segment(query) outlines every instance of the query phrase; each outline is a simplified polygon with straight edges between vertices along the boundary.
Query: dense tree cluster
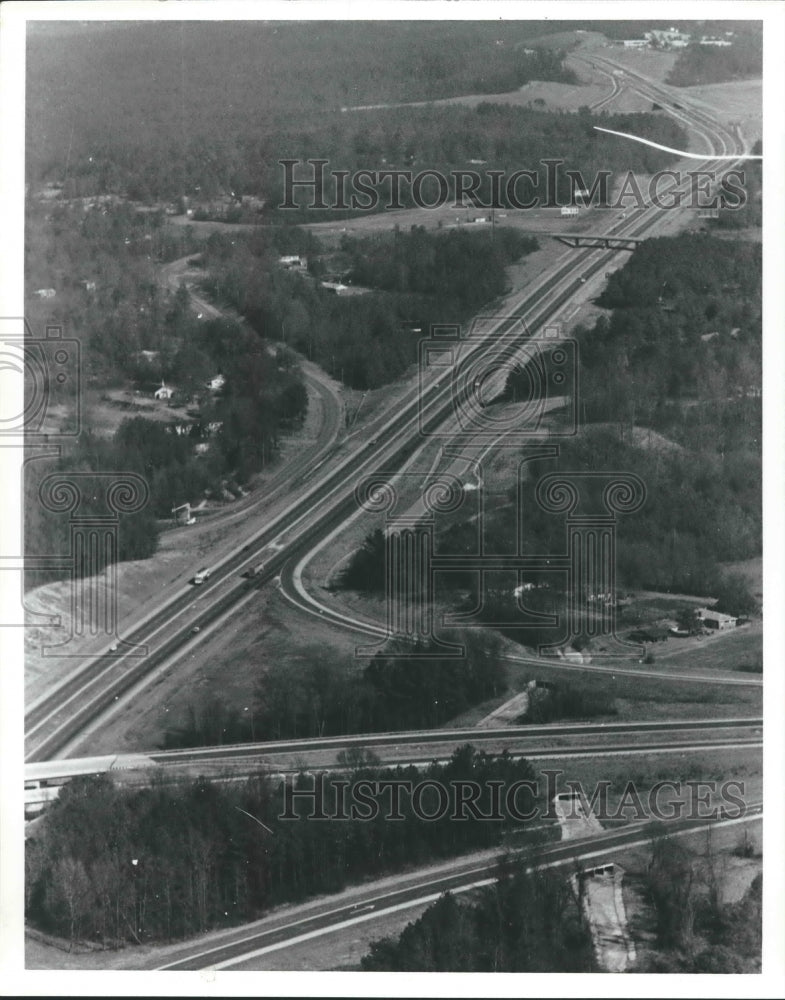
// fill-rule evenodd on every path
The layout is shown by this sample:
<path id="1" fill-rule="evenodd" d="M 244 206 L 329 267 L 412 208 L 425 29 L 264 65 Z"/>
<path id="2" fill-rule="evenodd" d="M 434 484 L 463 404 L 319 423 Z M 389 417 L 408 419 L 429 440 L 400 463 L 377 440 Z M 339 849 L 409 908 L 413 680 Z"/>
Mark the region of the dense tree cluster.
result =
<path id="1" fill-rule="evenodd" d="M 189 707 L 184 723 L 166 732 L 165 747 L 213 745 L 263 739 L 302 738 L 353 733 L 438 727 L 475 705 L 500 695 L 506 688 L 506 668 L 500 657 L 499 640 L 490 632 L 474 631 L 450 638 L 464 647 L 464 655 L 453 655 L 432 643 L 379 651 L 360 674 L 320 647 L 306 647 L 296 659 L 272 663 L 257 684 L 252 713 L 242 713 L 217 699 Z"/>
<path id="2" fill-rule="evenodd" d="M 84 194 L 127 188 L 133 197 L 176 196 L 198 185 L 205 194 L 251 189 L 260 172 L 259 156 L 268 162 L 279 152 L 275 133 L 291 121 L 301 125 L 325 116 L 337 124 L 344 106 L 427 100 L 457 95 L 511 91 L 534 79 L 574 82 L 574 74 L 563 65 L 563 51 L 537 43 L 537 36 L 551 36 L 558 28 L 546 22 L 360 22 L 320 23 L 318 27 L 281 23 L 82 24 L 78 26 L 40 25 L 29 37 L 30 89 L 28 99 L 27 162 L 30 179 L 67 177 Z M 264 93 L 263 104 L 250 98 L 254 93 Z M 253 141 L 238 143 L 237 136 L 253 136 Z M 118 119 L 123 122 L 122 134 L 114 128 Z"/>
<path id="3" fill-rule="evenodd" d="M 284 245 L 282 234 L 293 230 L 273 229 L 272 236 L 260 230 L 247 240 L 212 238 L 205 253 L 205 289 L 219 301 L 240 313 L 264 336 L 277 336 L 353 388 L 372 390 L 399 376 L 417 360 L 419 343 L 433 323 L 459 323 L 468 319 L 482 306 L 507 291 L 505 266 L 537 247 L 536 241 L 499 228 L 494 232 L 426 232 L 421 226 L 407 233 L 393 232 L 363 239 L 343 238 L 339 258 L 343 265 L 342 278 L 372 288 L 371 293 L 344 297 L 322 288 L 316 276 L 324 270 L 324 250 L 311 237 L 302 239 L 303 249 L 287 252 L 307 252 L 311 274 L 294 273 L 277 265 L 277 248 Z"/>
<path id="4" fill-rule="evenodd" d="M 389 179 L 366 180 L 363 184 L 377 196 L 358 196 L 357 208 L 351 205 L 352 186 L 346 187 L 347 209 L 340 208 L 339 195 L 331 171 L 346 170 L 351 178 L 356 171 L 410 170 L 414 176 L 423 171 L 439 171 L 445 179 L 447 197 L 433 178 L 423 183 L 420 198 L 428 204 L 456 202 L 456 184 L 465 189 L 467 181 L 457 181 L 454 171 L 473 171 L 481 178 L 473 197 L 463 194 L 462 204 L 516 208 L 525 205 L 569 205 L 576 189 L 590 185 L 602 170 L 612 177 L 618 172 L 652 173 L 672 163 L 672 155 L 595 131 L 597 123 L 614 130 L 643 133 L 662 144 L 677 148 L 686 140 L 682 129 L 673 119 L 650 113 L 595 115 L 585 106 L 576 113 L 540 110 L 513 105 L 482 103 L 472 108 L 457 105 L 390 108 L 376 112 L 372 120 L 350 116 L 318 122 L 306 134 L 278 135 L 276 148 L 283 150 L 282 158 L 302 161 L 294 170 L 293 179 L 312 183 L 286 191 L 287 172 L 278 162 L 261 180 L 268 211 L 276 218 L 310 222 L 347 217 L 380 209 L 390 203 L 396 189 L 403 208 L 415 205 L 413 180 L 394 183 Z M 316 156 L 329 162 L 324 174 L 324 209 L 313 194 L 314 167 L 303 162 Z M 503 173 L 500 187 L 495 191 L 491 174 L 494 169 Z M 513 189 L 506 184 L 517 173 Z M 275 209 L 293 202 L 298 206 Z M 532 171 L 532 178 L 519 172 Z"/>
<path id="5" fill-rule="evenodd" d="M 660 153 L 627 144 L 618 161 L 616 139 L 592 133 L 587 116 L 553 114 L 502 105 L 417 107 L 405 104 L 464 94 L 487 94 L 513 90 L 534 79 L 576 82 L 559 49 L 540 43 L 532 36 L 554 34 L 554 25 L 457 23 L 323 25 L 316 38 L 294 25 L 213 25 L 129 26 L 71 32 L 42 29 L 29 40 L 31 90 L 27 107 L 36 127 L 28 130 L 27 166 L 31 182 L 59 181 L 67 197 L 113 192 L 142 201 L 191 195 L 199 201 L 254 194 L 273 207 L 281 203 L 282 171 L 278 159 L 320 156 L 330 161 L 330 169 L 461 168 L 474 159 L 508 171 L 525 167 L 540 172 L 542 158 L 561 157 L 588 177 L 609 163 L 622 162 L 635 171 L 655 169 L 666 161 Z M 679 127 L 650 115 L 636 126 L 666 144 L 678 146 Z M 633 126 L 629 116 L 606 117 L 610 127 Z M 365 112 L 342 110 L 354 106 L 381 105 L 370 120 Z M 232 72 L 214 73 L 223 49 Z M 256 88 L 266 96 L 263 108 L 247 98 Z M 149 72 L 138 75 L 139 45 Z M 118 119 L 125 125 L 121 136 L 111 127 Z M 381 43 L 386 55 L 380 66 L 377 53 Z M 126 43 L 117 48 L 121 31 Z"/>
<path id="6" fill-rule="evenodd" d="M 409 233 L 400 232 L 345 241 L 344 248 L 350 259 L 349 272 L 352 282 L 384 291 L 426 296 L 433 300 L 435 308 L 465 317 L 503 293 L 506 287 L 503 267 L 538 248 L 537 239 L 506 228 L 494 229 L 490 236 L 463 231 L 451 232 L 436 236 L 421 227 L 413 227 Z"/>
<path id="7" fill-rule="evenodd" d="M 614 427 L 589 427 L 576 439 L 562 443 L 559 459 L 530 462 L 530 477 L 522 486 L 523 513 L 518 524 L 516 487 L 502 502 L 487 506 L 486 537 L 494 540 L 494 551 L 509 552 L 518 531 L 522 554 L 561 555 L 566 550 L 564 515 L 545 512 L 536 501 L 535 487 L 542 475 L 557 472 L 623 471 L 637 474 L 646 486 L 645 504 L 633 514 L 617 517 L 617 582 L 624 590 L 641 588 L 704 595 L 726 594 L 722 604 L 735 614 L 751 610 L 749 594 L 742 581 L 725 582 L 718 563 L 750 558 L 760 553 L 761 526 L 759 457 L 742 452 L 729 452 L 724 456 L 689 450 L 664 452 L 628 442 Z M 562 629 L 538 620 L 536 616 L 565 613 L 564 572 L 544 569 L 526 575 L 534 582 L 544 585 L 515 597 L 516 573 L 485 574 L 483 613 L 488 620 L 520 623 L 503 631 L 528 645 L 559 643 Z M 444 537 L 452 552 L 476 552 L 476 528 L 471 522 L 451 526 Z M 466 594 L 465 609 L 477 607 L 476 581 L 467 574 L 455 584 L 456 595 Z"/>
<path id="8" fill-rule="evenodd" d="M 380 529 L 375 529 L 366 536 L 361 546 L 353 552 L 336 577 L 335 588 L 360 591 L 368 594 L 384 593 L 386 585 L 386 574 L 387 558 L 386 547 L 387 543 L 385 533 Z"/>
<path id="9" fill-rule="evenodd" d="M 753 227 L 760 227 L 762 223 L 762 161 L 750 160 L 745 163 L 742 182 L 746 195 L 746 201 L 744 205 L 733 209 L 728 206 L 719 210 L 718 217 L 710 220 L 708 224 L 711 231 L 719 230 L 721 235 L 724 230 L 736 230 Z M 762 143 L 760 139 L 753 143 L 750 152 L 755 155 L 762 156 Z"/>
<path id="10" fill-rule="evenodd" d="M 682 50 L 667 79 L 668 83 L 674 86 L 685 87 L 718 83 L 762 76 L 762 34 L 759 26 L 735 22 L 733 26 L 735 30 L 729 47 L 719 47 L 699 44 L 695 42 Z M 717 33 L 721 38 L 727 27 L 726 22 L 714 22 L 718 27 Z"/>
<path id="11" fill-rule="evenodd" d="M 408 925 L 398 937 L 374 941 L 361 963 L 362 971 L 425 972 L 595 972 L 591 935 L 581 912 L 579 902 L 565 877 L 548 871 L 536 872 L 521 871 L 503 876 L 498 882 L 466 899 L 447 893 L 429 907 L 421 917 Z"/>
<path id="12" fill-rule="evenodd" d="M 751 973 L 759 970 L 762 935 L 762 875 L 756 877 L 741 900 L 733 904 L 723 903 L 722 896 L 723 858 L 710 848 L 703 857 L 694 854 L 684 844 L 664 832 L 653 841 L 651 859 L 644 878 L 644 891 L 654 914 L 657 952 L 649 956 L 641 971 L 652 972 L 719 973 Z"/>
<path id="13" fill-rule="evenodd" d="M 71 780 L 48 810 L 33 839 L 27 841 L 26 916 L 35 926 L 73 941 L 86 940 L 109 946 L 171 940 L 255 919 L 273 906 L 323 892 L 335 892 L 362 878 L 500 844 L 507 828 L 525 829 L 513 815 L 496 822 L 471 817 L 456 823 L 447 815 L 429 822 L 416 816 L 409 796 L 399 796 L 403 820 L 389 822 L 390 792 L 380 787 L 372 799 L 380 805 L 376 818 L 308 820 L 315 810 L 313 795 L 286 800 L 281 786 L 263 775 L 243 783 L 212 783 L 204 779 L 178 784 L 153 781 L 146 789 L 119 787 L 105 776 Z M 489 756 L 468 747 L 456 750 L 449 762 L 422 768 L 379 768 L 364 754 L 354 754 L 340 778 L 325 777 L 323 804 L 326 815 L 337 816 L 340 792 L 331 781 L 373 781 L 434 782 L 477 781 L 487 789 L 477 807 L 485 816 L 492 811 L 486 782 L 497 780 L 505 787 L 523 779 L 533 782 L 534 774 L 527 762 Z M 521 814 L 532 810 L 536 799 L 523 787 L 516 801 Z M 437 814 L 433 796 L 424 795 L 421 805 L 425 814 Z M 313 782 L 301 775 L 296 788 L 312 791 Z"/>
<path id="14" fill-rule="evenodd" d="M 517 721 L 522 722 L 545 723 L 567 719 L 585 719 L 600 716 L 611 716 L 617 713 L 614 699 L 607 689 L 601 689 L 596 685 L 557 682 L 546 687 L 537 687 L 530 693 L 528 710 Z"/>

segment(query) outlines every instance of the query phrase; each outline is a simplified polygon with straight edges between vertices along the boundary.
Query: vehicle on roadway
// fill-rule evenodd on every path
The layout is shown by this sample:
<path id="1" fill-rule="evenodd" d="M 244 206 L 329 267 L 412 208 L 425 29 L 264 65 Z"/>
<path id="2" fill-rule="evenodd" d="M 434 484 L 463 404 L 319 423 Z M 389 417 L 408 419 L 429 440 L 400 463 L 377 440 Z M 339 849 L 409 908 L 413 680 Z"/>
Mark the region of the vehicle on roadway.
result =
<path id="1" fill-rule="evenodd" d="M 244 571 L 241 575 L 246 578 L 251 579 L 259 575 L 264 569 L 265 563 L 260 563 L 255 566 L 251 567 Z"/>
<path id="2" fill-rule="evenodd" d="M 208 568 L 204 567 L 197 570 L 192 581 L 194 585 L 200 585 L 209 580 L 212 571 Z"/>

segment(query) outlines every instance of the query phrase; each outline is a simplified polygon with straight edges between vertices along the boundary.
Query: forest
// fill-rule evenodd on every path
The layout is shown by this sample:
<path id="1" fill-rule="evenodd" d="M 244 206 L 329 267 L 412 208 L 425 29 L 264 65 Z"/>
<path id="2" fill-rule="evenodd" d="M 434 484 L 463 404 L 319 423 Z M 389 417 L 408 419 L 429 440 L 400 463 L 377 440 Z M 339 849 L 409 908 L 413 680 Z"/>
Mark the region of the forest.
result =
<path id="1" fill-rule="evenodd" d="M 639 475 L 646 487 L 645 503 L 635 514 L 617 518 L 617 585 L 624 589 L 648 589 L 717 597 L 719 609 L 735 615 L 755 613 L 758 605 L 740 577 L 724 572 L 720 564 L 759 556 L 762 528 L 760 433 L 761 419 L 761 263 L 760 244 L 691 234 L 648 240 L 633 253 L 625 267 L 611 275 L 597 303 L 609 310 L 590 327 L 576 329 L 579 352 L 578 407 L 583 427 L 580 436 L 560 442 L 558 459 L 538 457 L 534 446 L 520 453 L 528 458 L 522 480 L 486 503 L 483 529 L 486 552 L 511 553 L 519 537 L 522 555 L 561 554 L 565 545 L 564 515 L 546 513 L 536 499 L 535 484 L 547 473 L 560 471 L 625 470 Z M 501 631 L 530 647 L 560 642 L 560 630 L 536 618 L 565 612 L 564 573 L 542 570 L 526 574 L 532 588 L 520 600 L 512 593 L 518 581 L 514 572 L 485 574 L 481 615 L 487 622 L 520 622 Z M 378 531 L 370 533 L 345 565 L 334 585 L 376 594 L 384 592 L 384 536 Z M 478 548 L 475 510 L 464 507 L 438 520 L 436 548 L 442 553 L 474 555 Z M 476 574 L 454 571 L 439 577 L 440 598 L 470 612 L 478 603 Z M 517 383 L 525 384 L 525 373 L 511 373 L 502 402 L 515 399 Z M 590 699 L 581 699 L 583 712 L 590 712 Z M 618 608 L 619 622 L 624 627 L 624 611 Z"/>
<path id="2" fill-rule="evenodd" d="M 650 859 L 642 880 L 644 896 L 654 915 L 655 947 L 645 957 L 637 971 L 655 973 L 751 973 L 759 971 L 762 940 L 762 874 L 757 875 L 740 900 L 730 903 L 723 901 L 722 881 L 727 869 L 727 857 L 712 847 L 710 832 L 706 839 L 707 848 L 703 854 L 691 849 L 685 842 L 669 835 L 664 827 L 653 840 Z M 739 857 L 752 858 L 755 853 L 749 832 L 742 832 L 733 853 Z"/>
<path id="3" fill-rule="evenodd" d="M 288 197 L 284 184 L 288 173 L 278 162 L 259 179 L 260 191 L 273 218 L 313 222 L 362 214 L 363 209 L 339 209 L 330 171 L 407 169 L 412 171 L 437 170 L 447 178 L 448 200 L 455 201 L 455 183 L 450 172 L 474 167 L 482 179 L 476 193 L 481 206 L 493 204 L 490 170 L 502 170 L 507 178 L 520 169 L 534 172 L 538 182 L 522 176 L 515 188 L 518 203 L 569 204 L 572 192 L 568 171 L 578 171 L 588 180 L 603 170 L 652 173 L 672 163 L 672 155 L 643 145 L 632 148 L 622 139 L 595 131 L 596 124 L 619 131 L 633 131 L 675 148 L 685 139 L 682 127 L 671 118 L 652 113 L 616 114 L 592 113 L 588 107 L 562 112 L 483 102 L 473 108 L 457 105 L 390 108 L 375 112 L 372 118 L 342 115 L 336 122 L 320 121 L 305 133 L 293 129 L 276 137 L 276 148 L 282 151 L 279 161 L 290 158 L 301 161 L 317 156 L 329 162 L 325 179 L 325 210 L 314 206 L 313 188 L 296 188 Z M 555 190 L 546 190 L 548 160 L 560 160 Z M 377 210 L 390 202 L 390 183 L 369 186 L 379 193 Z M 400 183 L 400 203 L 405 207 L 412 205 L 412 184 Z M 506 195 L 506 182 L 501 185 L 497 207 L 517 208 Z M 434 189 L 423 186 L 423 201 L 436 201 Z M 313 169 L 304 166 L 302 178 L 295 169 L 295 178 L 313 180 Z M 289 206 L 292 200 L 300 209 Z"/>
<path id="4" fill-rule="evenodd" d="M 579 896 L 564 876 L 555 872 L 532 872 L 501 865 L 499 881 L 468 896 L 445 894 L 397 936 L 374 941 L 361 962 L 362 971 L 427 972 L 597 972 L 591 936 L 582 911 Z M 648 863 L 643 872 L 627 872 L 627 880 L 636 884 L 653 917 L 654 941 L 636 941 L 639 958 L 631 972 L 711 974 L 758 973 L 762 938 L 762 877 L 759 873 L 739 902 L 727 903 L 722 899 L 722 879 L 728 859 L 710 849 L 702 856 L 663 829 L 654 831 Z M 750 850 L 743 834 L 736 853 L 749 858 Z"/>
<path id="5" fill-rule="evenodd" d="M 761 249 L 758 243 L 717 239 L 700 233 L 647 240 L 631 256 L 624 268 L 612 274 L 597 303 L 612 310 L 610 316 L 601 316 L 592 327 L 576 330 L 580 358 L 579 399 L 585 432 L 562 446 L 558 468 L 616 468 L 636 472 L 646 483 L 647 500 L 642 510 L 618 521 L 618 568 L 623 585 L 709 595 L 723 586 L 717 563 L 746 559 L 761 553 Z M 527 533 L 548 539 L 542 513 L 532 504 L 527 515 Z"/>
<path id="6" fill-rule="evenodd" d="M 247 238 L 212 237 L 204 252 L 204 290 L 220 303 L 244 316 L 260 335 L 281 340 L 352 388 L 366 390 L 380 387 L 401 376 L 417 360 L 419 343 L 432 323 L 465 322 L 483 306 L 507 291 L 506 266 L 537 247 L 536 240 L 502 228 L 475 232 L 457 231 L 429 232 L 418 226 L 405 233 L 395 230 L 366 238 L 342 237 L 339 252 L 329 253 L 312 238 L 302 237 L 303 250 L 309 247 L 308 274 L 297 273 L 278 266 L 270 240 L 282 244 L 281 234 L 298 230 L 286 229 L 260 230 Z M 319 279 L 328 270 L 344 280 L 364 288 L 365 294 L 339 296 L 320 286 Z"/>
<path id="7" fill-rule="evenodd" d="M 408 925 L 398 937 L 374 941 L 361 963 L 362 972 L 596 972 L 590 932 L 580 909 L 579 901 L 565 876 L 552 871 L 530 872 L 521 867 L 513 873 L 503 871 L 499 881 L 466 897 L 446 893 L 428 908 L 422 916 Z"/>
<path id="8" fill-rule="evenodd" d="M 81 432 L 55 461 L 37 460 L 26 465 L 26 537 L 29 555 L 68 551 L 68 517 L 45 511 L 37 501 L 38 484 L 51 471 L 109 472 L 126 471 L 142 474 L 151 492 L 147 508 L 121 517 L 119 559 L 143 559 L 155 552 L 159 519 L 170 519 L 173 506 L 197 502 L 207 495 L 218 498 L 238 493 L 254 474 L 277 458 L 280 433 L 300 423 L 307 410 L 307 394 L 296 358 L 288 348 L 274 347 L 247 326 L 231 318 L 197 318 L 183 286 L 174 291 L 162 281 L 162 266 L 200 248 L 188 229 L 164 225 L 162 212 L 141 213 L 124 203 L 89 206 L 55 205 L 46 220 L 38 209 L 29 213 L 26 255 L 27 287 L 55 284 L 57 297 L 33 305 L 28 315 L 38 332 L 46 324 L 58 324 L 66 337 L 78 339 L 81 351 L 82 410 Z M 150 397 L 163 382 L 174 390 L 173 398 L 159 404 L 153 420 L 134 413 L 136 396 Z M 108 430 L 99 408 L 117 404 L 117 389 L 125 389 L 128 416 Z M 38 584 L 57 576 L 57 570 L 31 572 L 28 582 Z M 221 390 L 210 391 L 206 383 L 220 373 L 225 380 Z M 279 232 L 274 237 L 287 249 L 293 237 Z M 277 250 L 269 246 L 269 268 Z"/>
<path id="9" fill-rule="evenodd" d="M 108 947 L 170 941 L 254 920 L 278 905 L 336 891 L 363 879 L 499 845 L 508 830 L 517 829 L 516 845 L 526 825 L 510 814 L 494 822 L 468 815 L 465 822 L 452 822 L 449 814 L 427 821 L 414 814 L 409 797 L 401 795 L 402 822 L 389 822 L 390 794 L 380 789 L 374 800 L 380 805 L 376 818 L 313 822 L 306 818 L 313 810 L 313 798 L 295 798 L 292 818 L 287 818 L 282 784 L 261 774 L 244 782 L 219 783 L 201 779 L 174 784 L 153 778 L 146 788 L 121 787 L 106 776 L 72 779 L 48 809 L 34 837 L 26 841 L 26 915 L 33 926 L 63 938 Z M 535 781 L 534 771 L 526 761 L 486 755 L 467 746 L 456 750 L 447 763 L 416 767 L 382 768 L 363 750 L 350 753 L 340 776 L 326 778 L 324 802 L 332 802 L 331 781 L 436 781 L 446 783 L 472 779 L 487 789 L 477 806 L 483 815 L 491 812 L 487 782 Z M 521 815 L 541 805 L 527 787 L 520 787 L 516 805 Z M 432 796 L 423 795 L 424 814 L 437 814 Z M 296 788 L 312 789 L 314 785 L 301 775 Z M 532 831 L 523 842 L 538 842 L 539 833 Z"/>
<path id="10" fill-rule="evenodd" d="M 580 908 L 579 902 L 566 876 L 551 871 L 531 872 L 520 867 L 513 873 L 502 871 L 501 877 L 494 885 L 479 890 L 467 897 L 447 893 L 429 907 L 421 917 L 409 924 L 398 937 L 375 940 L 361 962 L 361 971 L 432 972 L 583 973 L 596 971 L 591 935 Z"/>
<path id="11" fill-rule="evenodd" d="M 277 155 L 276 132 L 288 122 L 306 125 L 326 116 L 334 123 L 345 106 L 441 99 L 462 94 L 489 94 L 515 90 L 533 78 L 571 82 L 575 79 L 563 64 L 563 52 L 547 43 L 560 26 L 545 22 L 374 22 L 193 22 L 171 23 L 38 23 L 29 26 L 27 45 L 28 96 L 27 165 L 29 181 L 66 180 L 84 195 L 126 187 L 136 197 L 176 197 L 196 184 L 207 194 L 231 190 L 250 190 L 251 179 L 258 174 L 259 143 Z M 255 137 L 245 156 L 236 136 Z"/>
<path id="12" fill-rule="evenodd" d="M 722 36 L 725 31 L 733 30 L 732 44 L 727 47 L 706 46 L 694 43 L 682 50 L 666 81 L 673 86 L 685 87 L 718 83 L 744 79 L 761 77 L 763 69 L 763 43 L 760 22 L 720 22 L 706 22 L 702 32 L 709 36 Z"/>

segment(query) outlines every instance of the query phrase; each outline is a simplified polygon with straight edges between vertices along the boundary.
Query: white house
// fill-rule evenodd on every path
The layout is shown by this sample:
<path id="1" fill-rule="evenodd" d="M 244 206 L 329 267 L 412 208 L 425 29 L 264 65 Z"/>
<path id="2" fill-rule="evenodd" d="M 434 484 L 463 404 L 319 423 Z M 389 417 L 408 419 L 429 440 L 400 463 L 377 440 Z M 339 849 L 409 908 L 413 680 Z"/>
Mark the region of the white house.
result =
<path id="1" fill-rule="evenodd" d="M 700 620 L 704 627 L 719 630 L 734 629 L 737 623 L 737 618 L 714 610 L 704 608 L 700 608 L 696 613 L 696 617 Z"/>
<path id="2" fill-rule="evenodd" d="M 168 386 L 162 381 L 161 386 L 155 391 L 154 395 L 156 400 L 169 400 L 174 394 L 174 389 Z"/>
<path id="3" fill-rule="evenodd" d="M 35 290 L 34 295 L 40 299 L 46 299 L 55 297 L 56 293 L 55 289 L 51 288 L 43 288 L 41 289 Z"/>

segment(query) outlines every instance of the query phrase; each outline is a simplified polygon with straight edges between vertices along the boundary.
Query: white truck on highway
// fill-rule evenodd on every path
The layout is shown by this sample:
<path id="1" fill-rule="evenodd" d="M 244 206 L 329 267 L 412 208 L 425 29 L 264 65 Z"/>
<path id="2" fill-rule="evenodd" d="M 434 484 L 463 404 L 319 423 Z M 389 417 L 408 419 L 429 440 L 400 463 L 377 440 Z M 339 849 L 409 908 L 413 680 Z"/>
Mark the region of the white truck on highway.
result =
<path id="1" fill-rule="evenodd" d="M 201 585 L 209 579 L 212 571 L 208 568 L 200 568 L 195 574 L 193 578 L 193 585 Z"/>

